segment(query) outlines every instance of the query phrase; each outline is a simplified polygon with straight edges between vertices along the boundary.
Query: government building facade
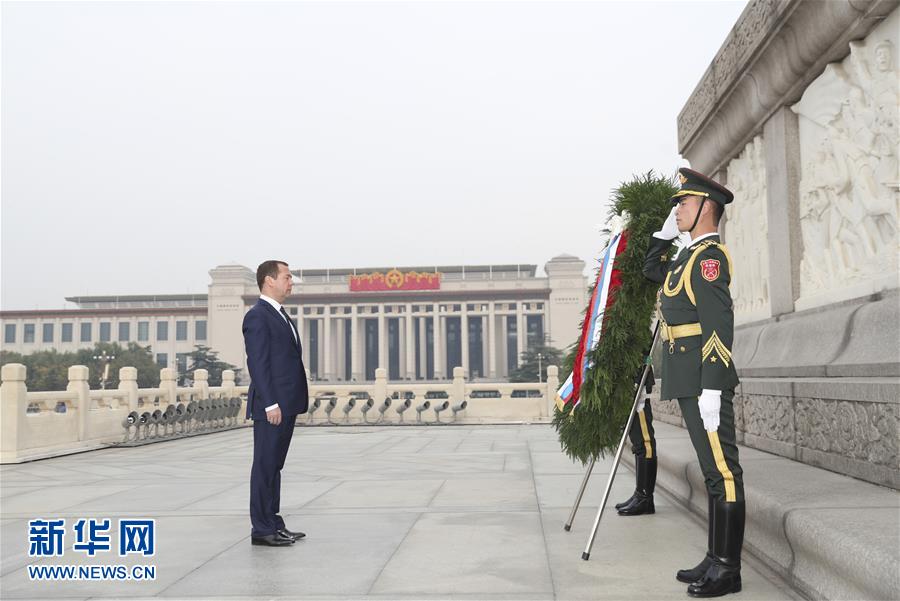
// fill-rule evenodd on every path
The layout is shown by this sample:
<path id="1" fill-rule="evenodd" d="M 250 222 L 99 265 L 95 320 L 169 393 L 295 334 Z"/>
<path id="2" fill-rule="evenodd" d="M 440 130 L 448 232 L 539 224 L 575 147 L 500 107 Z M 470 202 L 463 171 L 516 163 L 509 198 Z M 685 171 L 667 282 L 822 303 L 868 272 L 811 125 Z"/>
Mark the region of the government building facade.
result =
<path id="1" fill-rule="evenodd" d="M 392 381 L 450 380 L 454 367 L 462 366 L 468 380 L 503 381 L 518 365 L 523 352 L 545 342 L 563 349 L 577 338 L 581 314 L 588 298 L 584 260 L 562 254 L 544 264 L 545 276 L 537 276 L 537 265 L 419 266 L 407 267 L 294 270 L 295 285 L 284 307 L 301 332 L 305 364 L 313 381 L 356 382 L 374 380 L 376 368 L 383 367 Z M 93 347 L 97 342 L 137 343 L 150 348 L 159 366 L 186 370 L 188 354 L 199 344 L 210 346 L 224 360 L 242 368 L 245 382 L 247 378 L 241 326 L 244 315 L 259 297 L 254 270 L 243 265 L 222 265 L 210 270 L 209 295 L 159 295 L 68 297 L 78 308 L 73 310 L 0 311 L 4 350 L 26 353 L 54 349 L 61 352 Z"/>

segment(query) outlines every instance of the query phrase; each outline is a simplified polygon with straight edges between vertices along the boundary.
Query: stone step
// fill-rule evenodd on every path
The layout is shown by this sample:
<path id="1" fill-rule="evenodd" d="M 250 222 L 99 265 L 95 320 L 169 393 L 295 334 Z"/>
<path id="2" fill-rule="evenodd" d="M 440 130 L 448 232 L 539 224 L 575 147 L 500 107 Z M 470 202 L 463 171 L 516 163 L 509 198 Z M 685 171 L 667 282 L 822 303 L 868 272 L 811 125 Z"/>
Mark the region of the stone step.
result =
<path id="1" fill-rule="evenodd" d="M 871 484 L 751 448 L 740 446 L 740 459 L 743 468 L 747 509 L 745 548 L 802 593 L 812 599 L 900 599 L 900 492 Z M 706 519 L 707 503 L 704 480 L 686 429 L 663 423 L 655 423 L 659 469 L 657 485 L 692 512 Z M 633 469 L 633 456 L 627 452 L 622 456 Z"/>

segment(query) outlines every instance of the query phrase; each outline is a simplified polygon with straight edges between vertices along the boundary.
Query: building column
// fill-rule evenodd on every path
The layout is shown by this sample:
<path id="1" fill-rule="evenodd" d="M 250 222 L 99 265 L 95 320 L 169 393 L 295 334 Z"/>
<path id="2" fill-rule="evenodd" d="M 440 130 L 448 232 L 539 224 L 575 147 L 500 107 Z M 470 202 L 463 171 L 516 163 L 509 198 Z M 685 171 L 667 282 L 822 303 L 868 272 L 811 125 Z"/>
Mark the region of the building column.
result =
<path id="1" fill-rule="evenodd" d="M 794 300 L 799 297 L 800 265 L 802 254 L 802 240 L 800 234 L 799 209 L 800 151 L 798 115 L 784 105 L 769 118 L 764 126 L 763 135 L 766 163 L 766 189 L 769 256 L 769 282 L 768 286 L 771 316 L 776 316 L 794 312 Z"/>
<path id="2" fill-rule="evenodd" d="M 309 325 L 311 321 L 310 319 L 305 319 L 297 325 L 302 341 L 302 360 L 307 370 L 309 370 L 311 354 L 310 341 L 309 333 L 310 329 Z"/>
<path id="3" fill-rule="evenodd" d="M 331 319 L 330 315 L 331 307 L 327 304 L 324 309 L 324 316 L 322 322 L 323 355 L 322 368 L 322 376 L 324 380 L 329 381 L 334 380 L 333 362 L 333 356 L 332 358 L 334 344 L 333 344 L 331 328 Z"/>
<path id="4" fill-rule="evenodd" d="M 344 360 L 345 354 L 345 344 L 344 346 L 346 321 L 340 317 L 335 320 L 335 336 L 334 340 L 335 356 L 335 380 L 339 379 L 342 380 L 344 379 L 346 365 Z"/>
<path id="5" fill-rule="evenodd" d="M 461 331 L 461 361 L 464 372 L 464 378 L 469 379 L 471 374 L 469 360 L 469 344 L 468 321 L 467 305 L 464 301 L 461 305 L 460 327 Z"/>
<path id="6" fill-rule="evenodd" d="M 489 378 L 493 379 L 497 379 L 497 360 L 496 337 L 496 317 L 494 309 L 494 302 L 492 301 L 487 304 L 489 309 L 487 318 L 488 326 L 486 330 L 487 347 L 488 369 Z"/>
<path id="7" fill-rule="evenodd" d="M 379 303 L 378 310 L 377 324 L 378 332 L 377 357 L 378 361 L 377 366 L 378 367 L 387 369 L 387 364 L 386 341 L 387 335 L 385 319 L 385 306 Z"/>
<path id="8" fill-rule="evenodd" d="M 358 307 L 354 303 L 351 307 L 350 325 L 351 329 L 351 379 L 358 381 L 363 381 L 364 372 L 362 370 L 362 363 L 360 355 L 360 320 L 358 314 Z"/>
<path id="9" fill-rule="evenodd" d="M 506 315 L 498 315 L 497 317 L 500 321 L 497 331 L 497 337 L 493 339 L 497 346 L 497 377 L 504 378 L 508 376 L 506 365 L 508 360 L 506 356 L 507 352 L 506 347 Z"/>
<path id="10" fill-rule="evenodd" d="M 397 324 L 398 342 L 398 379 L 403 380 L 405 376 L 406 356 L 405 318 L 401 317 L 397 317 L 396 320 Z M 389 362 L 390 354 L 390 348 L 388 345 L 387 356 Z"/>
<path id="11" fill-rule="evenodd" d="M 490 345 L 488 335 L 488 319 L 487 315 L 482 315 L 478 318 L 481 322 L 482 352 L 482 361 L 480 369 L 483 378 L 488 376 L 488 361 L 490 349 Z"/>
<path id="12" fill-rule="evenodd" d="M 417 349 L 419 360 L 420 371 L 417 377 L 419 376 L 423 379 L 427 379 L 427 325 L 426 318 L 421 316 L 417 318 L 417 320 L 419 331 L 419 345 Z"/>
<path id="13" fill-rule="evenodd" d="M 324 380 L 325 358 L 325 340 L 323 324 L 324 320 L 322 317 L 318 317 L 316 320 L 318 338 L 317 343 L 317 348 L 318 368 L 316 376 L 318 380 Z"/>
<path id="14" fill-rule="evenodd" d="M 298 334 L 300 337 L 301 348 L 305 351 L 305 346 L 308 339 L 305 333 L 305 321 L 303 315 L 303 308 L 298 305 L 298 310 L 296 318 L 298 323 L 296 325 Z M 207 338 L 209 338 L 209 334 L 207 334 Z"/>
<path id="15" fill-rule="evenodd" d="M 526 348 L 525 321 L 522 302 L 516 302 L 516 333 L 517 337 L 516 342 L 517 352 L 516 363 L 517 367 L 521 365 L 521 357 Z"/>
<path id="16" fill-rule="evenodd" d="M 414 325 L 412 314 L 412 304 L 406 304 L 406 313 L 404 322 L 405 326 L 404 332 L 405 338 L 405 376 L 413 380 L 415 379 L 415 339 L 413 329 Z"/>
<path id="17" fill-rule="evenodd" d="M 440 305 L 436 302 L 433 306 L 434 315 L 433 320 L 434 358 L 434 375 L 435 379 L 442 379 L 444 372 L 444 359 L 442 323 L 440 312 Z"/>

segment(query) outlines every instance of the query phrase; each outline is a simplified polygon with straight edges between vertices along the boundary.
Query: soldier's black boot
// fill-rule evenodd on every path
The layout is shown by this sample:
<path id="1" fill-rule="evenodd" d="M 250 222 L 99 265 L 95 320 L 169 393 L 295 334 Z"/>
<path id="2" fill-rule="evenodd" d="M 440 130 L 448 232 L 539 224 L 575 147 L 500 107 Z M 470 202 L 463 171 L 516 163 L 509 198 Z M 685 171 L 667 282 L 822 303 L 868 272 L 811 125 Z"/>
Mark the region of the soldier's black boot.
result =
<path id="1" fill-rule="evenodd" d="M 616 504 L 615 508 L 617 511 L 621 509 L 634 503 L 637 493 L 637 484 L 635 493 L 625 501 Z M 642 456 L 635 455 L 635 468 L 636 480 L 638 475 L 637 463 Z"/>
<path id="2" fill-rule="evenodd" d="M 714 520 L 715 514 L 714 503 L 714 497 L 708 494 L 708 542 L 707 553 L 701 562 L 693 568 L 689 569 L 679 570 L 675 576 L 678 581 L 690 584 L 696 582 L 702 577 L 713 562 L 714 538 Z"/>
<path id="3" fill-rule="evenodd" d="M 741 591 L 741 562 L 740 558 L 744 532 L 745 518 L 745 502 L 726 503 L 718 498 L 715 503 L 715 530 L 713 556 L 713 563 L 699 580 L 688 587 L 688 594 L 693 597 L 716 597 Z"/>
<path id="4" fill-rule="evenodd" d="M 649 514 L 655 513 L 655 508 L 653 496 L 657 472 L 657 461 L 656 457 L 647 460 L 644 456 L 636 456 L 636 474 L 637 484 L 635 492 L 629 503 L 618 509 L 619 515 L 627 516 Z"/>

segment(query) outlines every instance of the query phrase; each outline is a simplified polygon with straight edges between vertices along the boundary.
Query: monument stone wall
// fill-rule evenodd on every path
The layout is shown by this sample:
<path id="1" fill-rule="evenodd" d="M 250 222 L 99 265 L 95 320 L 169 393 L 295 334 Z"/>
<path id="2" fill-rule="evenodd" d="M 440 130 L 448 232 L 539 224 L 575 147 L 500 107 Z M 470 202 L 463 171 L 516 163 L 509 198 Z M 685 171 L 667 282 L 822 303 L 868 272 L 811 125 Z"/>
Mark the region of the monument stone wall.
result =
<path id="1" fill-rule="evenodd" d="M 746 445 L 894 488 L 900 488 L 900 291 L 898 287 L 898 203 L 900 196 L 898 107 L 900 12 L 897 0 L 754 0 L 749 3 L 678 117 L 679 149 L 694 168 L 712 175 L 735 192 L 720 229 L 734 259 L 733 291 L 736 329 L 733 353 L 742 381 L 735 400 L 739 438 Z M 663 400 L 654 414 L 674 424 L 682 421 L 676 403 Z"/>

